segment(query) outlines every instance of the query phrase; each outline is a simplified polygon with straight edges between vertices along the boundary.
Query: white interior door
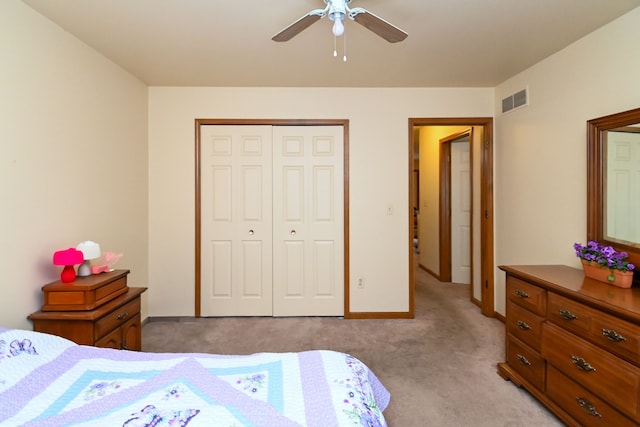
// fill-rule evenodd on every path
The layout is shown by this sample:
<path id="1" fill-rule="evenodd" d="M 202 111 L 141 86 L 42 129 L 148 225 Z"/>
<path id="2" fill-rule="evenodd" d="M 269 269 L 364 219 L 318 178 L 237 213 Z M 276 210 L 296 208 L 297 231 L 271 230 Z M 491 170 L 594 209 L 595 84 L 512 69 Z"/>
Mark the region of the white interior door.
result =
<path id="1" fill-rule="evenodd" d="M 344 253 L 343 126 L 284 126 L 274 128 L 273 202 L 274 222 L 274 277 L 273 282 L 274 316 L 344 316 Z"/>
<path id="2" fill-rule="evenodd" d="M 451 239 L 452 283 L 471 284 L 471 192 L 470 145 L 468 140 L 459 142 L 455 141 L 451 143 Z"/>
<path id="3" fill-rule="evenodd" d="M 272 126 L 222 126 L 204 125 L 200 127 L 201 137 L 201 316 L 272 316 Z"/>

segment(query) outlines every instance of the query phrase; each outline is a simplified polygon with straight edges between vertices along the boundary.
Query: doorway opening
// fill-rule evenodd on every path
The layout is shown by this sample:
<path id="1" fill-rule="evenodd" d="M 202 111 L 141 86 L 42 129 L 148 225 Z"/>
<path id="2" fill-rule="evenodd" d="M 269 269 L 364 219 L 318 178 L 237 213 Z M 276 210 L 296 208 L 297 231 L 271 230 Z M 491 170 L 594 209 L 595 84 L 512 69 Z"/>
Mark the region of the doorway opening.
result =
<path id="1" fill-rule="evenodd" d="M 451 241 L 449 237 L 450 229 L 450 189 L 451 183 L 448 163 L 443 163 L 443 156 L 447 156 L 450 143 L 469 130 L 470 180 L 470 256 L 470 301 L 479 306 L 484 316 L 495 317 L 494 300 L 493 212 L 493 118 L 409 118 L 409 217 L 410 254 L 409 258 L 410 312 L 414 313 L 414 296 L 415 290 L 414 267 L 422 268 L 441 281 L 451 281 Z"/>

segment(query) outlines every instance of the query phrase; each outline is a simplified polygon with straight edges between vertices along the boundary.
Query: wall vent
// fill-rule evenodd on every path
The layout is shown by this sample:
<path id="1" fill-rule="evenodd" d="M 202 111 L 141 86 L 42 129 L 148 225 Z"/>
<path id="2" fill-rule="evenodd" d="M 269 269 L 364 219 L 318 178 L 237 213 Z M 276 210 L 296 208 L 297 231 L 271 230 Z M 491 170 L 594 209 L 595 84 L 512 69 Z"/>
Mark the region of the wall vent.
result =
<path id="1" fill-rule="evenodd" d="M 503 114 L 513 110 L 528 106 L 528 90 L 525 88 L 503 99 L 502 100 L 502 112 Z"/>

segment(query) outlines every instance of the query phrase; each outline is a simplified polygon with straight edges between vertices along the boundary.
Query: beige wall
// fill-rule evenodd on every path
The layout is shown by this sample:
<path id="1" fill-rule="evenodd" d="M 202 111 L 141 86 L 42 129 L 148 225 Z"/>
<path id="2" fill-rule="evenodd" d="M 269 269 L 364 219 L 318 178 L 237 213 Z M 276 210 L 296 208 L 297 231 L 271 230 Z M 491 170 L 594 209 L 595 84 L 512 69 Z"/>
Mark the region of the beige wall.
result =
<path id="1" fill-rule="evenodd" d="M 496 215 L 495 220 L 496 264 L 563 264 L 579 266 L 572 248 L 573 243 L 586 241 L 586 120 L 634 108 L 640 107 L 640 57 L 633 45 L 640 37 L 640 7 L 552 56 L 496 87 L 496 107 L 500 106 L 501 99 L 528 85 L 530 93 L 530 106 L 502 115 L 496 110 L 495 161 L 495 195 Z M 496 310 L 504 314 L 504 273 L 496 268 Z"/>
<path id="2" fill-rule="evenodd" d="M 638 106 L 640 59 L 629 46 L 640 37 L 640 8 L 633 11 L 495 88 L 342 89 L 330 88 L 149 88 L 17 0 L 0 2 L 0 200 L 1 271 L 0 326 L 31 327 L 25 316 L 42 305 L 40 286 L 58 277 L 59 269 L 51 265 L 51 253 L 86 239 L 98 240 L 106 249 L 125 253 L 118 267 L 132 269 L 131 284 L 147 285 L 150 316 L 192 315 L 194 311 L 194 118 L 339 118 L 350 119 L 351 277 L 365 277 L 366 289 L 352 289 L 352 311 L 403 311 L 407 310 L 408 222 L 408 117 L 434 117 L 491 116 L 503 97 L 528 85 L 531 105 L 503 116 L 495 110 L 495 239 L 497 264 L 554 263 L 577 265 L 570 246 L 585 239 L 586 172 L 585 123 L 588 119 Z M 496 310 L 504 314 L 504 276 L 496 268 Z M 385 214 L 389 204 L 395 211 L 390 217 Z M 91 173 L 91 180 L 78 178 Z"/>
<path id="3" fill-rule="evenodd" d="M 181 88 L 151 87 L 149 101 L 149 205 L 150 219 L 149 240 L 150 278 L 149 310 L 151 316 L 188 316 L 194 313 L 194 118 L 275 118 L 279 119 L 326 118 L 350 120 L 349 151 L 350 213 L 350 279 L 353 284 L 359 276 L 365 279 L 365 289 L 351 288 L 351 310 L 355 312 L 402 312 L 408 310 L 409 218 L 408 117 L 492 116 L 493 107 L 493 89 L 424 89 L 250 88 Z M 393 206 L 393 216 L 386 215 L 388 205 Z"/>
<path id="4" fill-rule="evenodd" d="M 60 268 L 52 265 L 52 253 L 89 239 L 99 242 L 104 250 L 119 251 L 125 253 L 117 267 L 131 268 L 131 284 L 147 284 L 147 88 L 139 81 L 19 1 L 0 1 L 0 125 L 0 326 L 31 329 L 31 324 L 25 317 L 42 305 L 41 286 L 59 278 Z"/>

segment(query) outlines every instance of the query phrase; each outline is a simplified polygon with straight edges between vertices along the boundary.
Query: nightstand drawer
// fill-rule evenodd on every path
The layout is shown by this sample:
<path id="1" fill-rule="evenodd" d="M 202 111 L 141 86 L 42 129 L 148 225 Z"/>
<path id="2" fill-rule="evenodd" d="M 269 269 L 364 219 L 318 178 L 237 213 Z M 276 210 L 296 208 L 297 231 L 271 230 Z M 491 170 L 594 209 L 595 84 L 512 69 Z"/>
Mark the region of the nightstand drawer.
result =
<path id="1" fill-rule="evenodd" d="M 548 364 L 554 366 L 580 385 L 598 395 L 602 400 L 607 402 L 620 411 L 632 417 L 638 417 L 638 398 L 640 391 L 640 368 L 637 367 L 550 323 L 546 323 L 543 327 L 542 356 L 546 359 Z"/>
<path id="2" fill-rule="evenodd" d="M 506 286 L 507 300 L 512 302 L 534 313 L 542 316 L 546 315 L 546 290 L 527 282 L 514 277 L 508 276 Z"/>
<path id="3" fill-rule="evenodd" d="M 136 298 L 123 306 L 117 308 L 98 320 L 95 325 L 96 339 L 99 339 L 109 332 L 125 323 L 127 321 L 140 313 L 140 299 Z"/>
<path id="4" fill-rule="evenodd" d="M 516 372 L 533 385 L 540 390 L 544 390 L 545 376 L 545 361 L 541 358 L 540 354 L 513 336 L 508 334 L 507 339 L 507 353 L 506 358 L 507 362 Z"/>
<path id="5" fill-rule="evenodd" d="M 513 335 L 534 349 L 539 352 L 541 347 L 542 325 L 545 319 L 509 301 L 507 304 L 507 332 Z"/>
<path id="6" fill-rule="evenodd" d="M 595 426 L 610 427 L 614 426 L 619 427 L 630 427 L 638 425 L 624 416 L 599 398 L 571 380 L 552 366 L 547 366 L 547 393 L 552 400 L 560 406 L 585 427 Z"/>

